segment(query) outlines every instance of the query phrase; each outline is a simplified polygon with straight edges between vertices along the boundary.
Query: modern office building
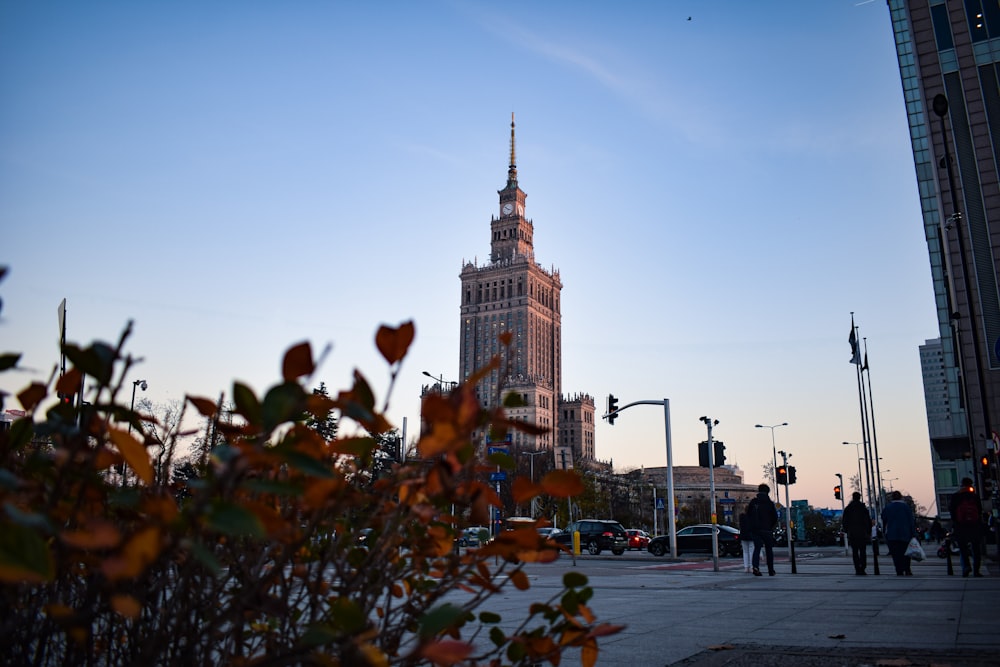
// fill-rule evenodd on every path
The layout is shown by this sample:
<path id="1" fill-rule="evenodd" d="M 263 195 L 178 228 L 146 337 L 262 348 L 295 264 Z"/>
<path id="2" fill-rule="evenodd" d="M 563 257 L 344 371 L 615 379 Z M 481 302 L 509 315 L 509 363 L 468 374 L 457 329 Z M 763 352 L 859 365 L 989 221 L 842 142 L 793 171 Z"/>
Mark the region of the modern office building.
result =
<path id="1" fill-rule="evenodd" d="M 501 405 L 508 394 L 517 394 L 517 406 L 506 409 L 510 417 L 546 429 L 541 436 L 518 432 L 512 434 L 512 443 L 522 449 L 552 450 L 556 467 L 572 467 L 574 460 L 593 458 L 594 424 L 594 400 L 586 394 L 562 395 L 561 278 L 558 270 L 545 268 L 535 260 L 533 241 L 533 222 L 526 214 L 526 193 L 519 187 L 515 146 L 515 126 L 512 114 L 507 182 L 499 194 L 497 213 L 490 219 L 491 245 L 489 261 L 481 266 L 472 261 L 464 262 L 460 275 L 461 285 L 459 373 L 463 382 L 495 357 L 500 359 L 500 367 L 492 370 L 478 385 L 477 392 L 481 405 L 491 408 Z"/>
<path id="2" fill-rule="evenodd" d="M 931 443 L 936 461 L 935 480 L 940 512 L 945 516 L 948 508 L 939 501 L 956 490 L 949 482 L 971 475 L 980 491 L 987 491 L 995 472 L 984 474 L 978 459 L 986 454 L 996 469 L 995 433 L 1000 427 L 1000 296 L 997 277 L 1000 246 L 1000 6 L 993 0 L 888 0 L 909 126 L 939 325 L 941 375 L 931 379 L 936 408 L 928 413 Z M 937 475 L 948 466 L 954 469 L 954 475 Z"/>

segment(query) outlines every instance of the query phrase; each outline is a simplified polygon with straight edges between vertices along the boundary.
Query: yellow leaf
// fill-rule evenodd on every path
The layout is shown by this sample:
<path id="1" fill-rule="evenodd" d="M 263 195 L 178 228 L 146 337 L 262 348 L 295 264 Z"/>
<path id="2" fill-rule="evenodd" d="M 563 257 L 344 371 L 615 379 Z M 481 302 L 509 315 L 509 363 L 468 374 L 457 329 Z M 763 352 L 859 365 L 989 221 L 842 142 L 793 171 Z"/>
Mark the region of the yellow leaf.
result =
<path id="1" fill-rule="evenodd" d="M 110 602 L 111 606 L 116 612 L 124 617 L 131 619 L 138 618 L 141 612 L 141 605 L 135 598 L 129 595 L 122 594 L 112 595 Z"/>
<path id="2" fill-rule="evenodd" d="M 148 485 L 153 483 L 153 470 L 148 453 L 142 443 L 127 431 L 113 428 L 108 430 L 110 438 L 128 464 L 140 479 Z"/>
<path id="3" fill-rule="evenodd" d="M 365 643 L 357 647 L 367 660 L 367 664 L 371 667 L 388 667 L 389 663 L 388 658 L 382 650 L 371 644 Z"/>

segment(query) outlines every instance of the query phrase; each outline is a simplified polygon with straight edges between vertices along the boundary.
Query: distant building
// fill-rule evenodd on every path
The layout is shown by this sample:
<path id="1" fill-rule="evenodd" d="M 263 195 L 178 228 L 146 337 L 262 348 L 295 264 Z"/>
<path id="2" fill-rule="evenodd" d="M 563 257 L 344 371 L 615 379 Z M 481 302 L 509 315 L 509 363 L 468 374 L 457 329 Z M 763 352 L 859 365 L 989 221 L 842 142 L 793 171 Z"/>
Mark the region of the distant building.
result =
<path id="1" fill-rule="evenodd" d="M 737 467 L 728 465 L 713 469 L 716 495 L 716 510 L 718 522 L 737 526 L 739 515 L 758 492 L 758 484 L 748 484 L 744 482 L 744 472 Z M 689 511 L 697 522 L 708 522 L 711 518 L 702 516 L 710 505 L 710 489 L 709 468 L 698 466 L 673 466 L 675 503 L 678 513 L 682 518 Z M 655 484 L 662 494 L 666 493 L 666 467 L 643 468 L 642 476 L 646 483 Z M 774 490 L 770 496 L 775 499 Z"/>
<path id="2" fill-rule="evenodd" d="M 460 380 L 464 382 L 496 356 L 501 360 L 500 368 L 492 371 L 477 385 L 477 396 L 482 406 L 492 408 L 500 405 L 508 394 L 516 394 L 520 406 L 506 409 L 511 418 L 547 429 L 542 435 L 514 432 L 511 442 L 521 449 L 552 451 L 555 467 L 574 467 L 574 460 L 586 461 L 594 458 L 594 400 L 587 394 L 562 395 L 561 279 L 558 270 L 543 267 L 535 260 L 533 242 L 533 221 L 526 216 L 526 193 L 519 187 L 515 147 L 515 126 L 512 115 L 508 172 L 505 186 L 499 192 L 497 214 L 490 219 L 491 245 L 489 261 L 481 266 L 473 261 L 465 261 L 460 274 L 461 288 L 459 369 Z M 503 334 L 510 336 L 509 346 L 503 343 Z"/>

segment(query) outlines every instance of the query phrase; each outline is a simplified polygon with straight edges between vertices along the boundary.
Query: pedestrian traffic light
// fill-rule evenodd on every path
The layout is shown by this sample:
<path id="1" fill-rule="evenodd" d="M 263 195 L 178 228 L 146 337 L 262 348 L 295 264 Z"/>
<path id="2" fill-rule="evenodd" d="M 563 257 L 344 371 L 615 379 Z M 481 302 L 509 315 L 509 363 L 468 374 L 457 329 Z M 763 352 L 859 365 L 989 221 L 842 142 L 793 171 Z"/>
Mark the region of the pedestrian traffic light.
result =
<path id="1" fill-rule="evenodd" d="M 793 466 L 788 466 L 787 471 L 787 483 L 792 484 L 796 483 L 796 468 Z"/>
<path id="2" fill-rule="evenodd" d="M 63 393 L 61 392 L 57 394 L 60 406 L 72 407 L 74 402 L 74 394 Z"/>
<path id="3" fill-rule="evenodd" d="M 835 499 L 842 499 L 842 493 L 841 486 L 837 484 L 834 488 L 834 491 Z"/>
<path id="4" fill-rule="evenodd" d="M 618 399 L 613 394 L 609 394 L 608 397 L 607 412 L 608 416 L 607 418 L 610 425 L 613 425 L 617 416 L 618 406 Z"/>
<path id="5" fill-rule="evenodd" d="M 983 455 L 980 460 L 981 470 L 984 475 L 990 473 L 990 460 L 988 455 Z"/>
<path id="6" fill-rule="evenodd" d="M 776 472 L 776 484 L 788 484 L 787 467 L 782 465 L 777 467 Z"/>

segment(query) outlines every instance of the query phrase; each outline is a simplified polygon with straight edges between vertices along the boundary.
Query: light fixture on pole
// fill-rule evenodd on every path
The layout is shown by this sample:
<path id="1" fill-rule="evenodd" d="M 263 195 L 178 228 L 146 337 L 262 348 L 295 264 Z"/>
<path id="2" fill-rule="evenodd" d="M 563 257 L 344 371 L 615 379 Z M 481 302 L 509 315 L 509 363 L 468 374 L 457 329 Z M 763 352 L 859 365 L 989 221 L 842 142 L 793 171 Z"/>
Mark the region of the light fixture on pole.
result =
<path id="1" fill-rule="evenodd" d="M 791 480 L 789 475 L 785 485 L 786 513 L 785 511 L 786 523 L 786 539 L 789 550 L 789 557 L 791 565 L 791 574 L 797 574 L 796 560 L 794 546 L 794 541 L 791 530 L 791 524 L 790 519 L 791 511 L 789 495 L 789 483 Z M 779 451 L 783 458 L 783 466 L 788 470 L 788 459 L 792 456 L 784 451 Z M 777 497 L 777 489 L 775 492 Z"/>
<path id="2" fill-rule="evenodd" d="M 719 420 L 715 420 L 703 415 L 700 419 L 707 427 L 707 432 L 709 467 L 709 480 L 710 508 L 712 532 L 712 544 L 713 566 L 714 571 L 719 572 L 718 553 L 718 534 L 716 506 L 715 492 L 714 469 L 715 463 L 714 458 L 714 448 L 712 432 L 713 427 L 719 424 Z"/>
<path id="3" fill-rule="evenodd" d="M 772 474 L 772 487 L 774 488 L 776 496 L 778 492 L 777 485 L 776 471 L 777 469 L 777 453 L 775 441 L 774 430 L 779 427 L 788 426 L 788 422 L 782 422 L 784 423 L 773 425 L 768 425 L 756 424 L 754 428 L 765 428 L 770 429 L 772 438 L 773 461 Z"/>
<path id="4" fill-rule="evenodd" d="M 864 491 L 864 478 L 862 477 L 861 462 L 863 459 L 860 454 L 860 446 L 863 444 L 859 442 L 853 442 L 843 441 L 841 445 L 855 445 L 858 459 L 858 483 L 859 485 L 858 490 L 862 495 L 862 497 L 866 497 Z M 871 502 L 869 498 L 869 504 Z"/>
<path id="5" fill-rule="evenodd" d="M 449 391 L 453 389 L 457 383 L 455 382 L 448 382 L 443 379 L 443 375 L 439 377 L 432 374 L 427 371 L 422 371 L 422 374 L 434 380 L 439 385 L 439 389 L 442 393 L 447 390 Z"/>
<path id="6" fill-rule="evenodd" d="M 533 461 L 535 456 L 540 455 L 551 453 L 545 450 L 544 450 L 529 452 L 521 452 L 525 455 L 529 457 L 530 465 L 530 478 L 533 485 L 535 480 L 534 475 L 534 466 Z M 531 511 L 530 509 L 531 518 L 534 519 L 535 515 L 536 506 L 538 502 L 538 497 L 536 496 L 531 498 Z"/>
<path id="7" fill-rule="evenodd" d="M 135 397 L 137 387 L 141 388 L 145 392 L 148 386 L 146 380 L 135 380 L 133 383 L 133 388 L 130 407 L 130 413 L 134 413 Z M 120 465 L 119 470 L 122 482 L 122 486 L 127 486 L 126 469 L 124 461 Z M 133 414 L 130 414 L 129 421 L 128 432 L 131 433 L 132 429 Z"/>

